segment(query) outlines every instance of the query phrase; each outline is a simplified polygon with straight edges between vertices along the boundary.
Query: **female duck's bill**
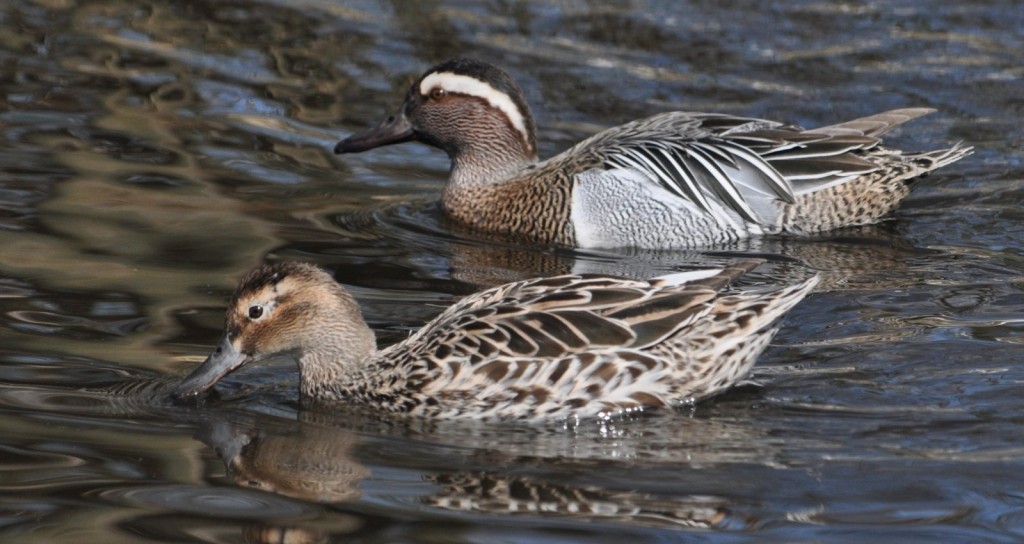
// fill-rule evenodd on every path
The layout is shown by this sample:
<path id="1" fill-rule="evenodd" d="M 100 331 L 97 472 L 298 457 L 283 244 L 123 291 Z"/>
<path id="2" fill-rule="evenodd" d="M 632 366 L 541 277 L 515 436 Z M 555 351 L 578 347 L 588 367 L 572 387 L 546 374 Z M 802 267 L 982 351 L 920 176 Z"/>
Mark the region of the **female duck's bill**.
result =
<path id="1" fill-rule="evenodd" d="M 251 361 L 251 357 L 239 351 L 232 342 L 228 334 L 224 334 L 215 350 L 175 388 L 173 395 L 176 399 L 183 400 L 189 398 L 195 398 L 212 387 L 225 376 Z"/>
<path id="2" fill-rule="evenodd" d="M 747 376 L 758 355 L 766 348 L 786 312 L 806 296 L 817 282 L 817 276 L 773 290 L 721 293 L 722 289 L 761 262 L 749 259 L 724 268 L 683 272 L 644 281 L 613 277 L 568 275 L 520 281 L 485 290 L 460 300 L 407 339 L 380 351 L 353 297 L 328 274 L 314 265 L 287 262 L 259 267 L 243 279 L 228 307 L 225 335 L 213 353 L 174 390 L 175 399 L 195 399 L 237 368 L 267 357 L 290 354 L 299 364 L 301 397 L 305 402 L 362 404 L 387 412 L 442 418 L 542 420 L 601 416 L 651 408 L 676 406 L 723 392 Z"/>

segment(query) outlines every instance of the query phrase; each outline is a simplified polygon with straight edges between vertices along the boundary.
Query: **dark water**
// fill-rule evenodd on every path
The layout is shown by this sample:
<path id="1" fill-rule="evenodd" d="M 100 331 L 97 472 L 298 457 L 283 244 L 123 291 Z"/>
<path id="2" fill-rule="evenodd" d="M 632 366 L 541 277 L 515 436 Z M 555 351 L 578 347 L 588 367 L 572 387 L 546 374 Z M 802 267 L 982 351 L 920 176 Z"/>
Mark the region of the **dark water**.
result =
<path id="1" fill-rule="evenodd" d="M 691 541 L 696 542 L 1012 542 L 1024 538 L 1024 261 L 1021 240 L 1024 229 L 1024 9 L 1016 2 L 397 2 L 393 3 L 9 0 L 0 9 L 0 509 L 0 540 L 14 542 L 557 542 Z M 166 389 L 205 355 L 218 335 L 226 297 L 240 273 L 268 259 L 301 258 L 328 266 L 355 293 L 383 344 L 396 340 L 459 296 L 505 280 L 577 269 L 644 275 L 723 259 L 720 253 L 579 252 L 496 243 L 454 231 L 438 217 L 436 203 L 448 160 L 436 151 L 412 144 L 339 159 L 329 152 L 335 141 L 389 113 L 421 70 L 457 53 L 497 60 L 521 82 L 536 110 L 544 157 L 605 126 L 670 109 L 721 111 L 819 126 L 896 107 L 927 106 L 940 110 L 893 135 L 890 143 L 908 149 L 938 148 L 961 139 L 977 147 L 977 154 L 930 177 L 891 222 L 810 240 L 767 240 L 728 251 L 763 254 L 772 261 L 750 281 L 780 280 L 798 262 L 823 272 L 823 287 L 795 310 L 757 368 L 757 382 L 692 410 L 574 429 L 378 421 L 371 414 L 315 414 L 296 409 L 293 369 L 272 365 L 237 375 L 202 409 L 171 406 Z"/>

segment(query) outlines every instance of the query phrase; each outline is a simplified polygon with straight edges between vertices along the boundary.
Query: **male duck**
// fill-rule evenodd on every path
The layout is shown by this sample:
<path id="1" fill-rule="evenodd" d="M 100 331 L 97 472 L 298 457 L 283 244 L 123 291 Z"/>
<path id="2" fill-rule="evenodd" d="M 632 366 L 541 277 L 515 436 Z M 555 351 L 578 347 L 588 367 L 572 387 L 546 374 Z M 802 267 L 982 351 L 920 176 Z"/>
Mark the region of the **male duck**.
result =
<path id="1" fill-rule="evenodd" d="M 413 84 L 400 111 L 371 130 L 355 134 L 337 144 L 335 153 L 353 153 L 413 139 L 445 150 L 453 165 L 442 199 L 443 210 L 449 217 L 482 231 L 511 235 L 527 241 L 583 247 L 619 247 L 676 248 L 714 245 L 768 233 L 811 233 L 876 222 L 901 204 L 917 177 L 969 155 L 972 149 L 959 144 L 939 150 L 912 154 L 880 146 L 880 136 L 902 123 L 934 111 L 926 108 L 901 109 L 812 130 L 767 120 L 706 113 L 669 112 L 603 131 L 547 161 L 538 162 L 534 120 L 520 88 L 504 70 L 480 60 L 457 58 L 431 68 Z"/>
<path id="2" fill-rule="evenodd" d="M 314 265 L 287 262 L 263 266 L 246 275 L 235 293 L 227 311 L 225 335 L 216 350 L 174 390 L 178 399 L 191 398 L 212 387 L 221 378 L 245 364 L 279 354 L 294 355 L 300 369 L 300 395 L 306 401 L 363 403 L 386 411 L 427 417 L 536 420 L 599 416 L 646 408 L 679 405 L 719 393 L 744 378 L 779 326 L 782 317 L 814 287 L 817 277 L 784 288 L 722 295 L 719 290 L 760 263 L 753 259 L 725 268 L 678 273 L 647 281 L 601 276 L 569 275 L 520 281 L 485 290 L 462 299 L 405 340 L 380 351 L 352 296 L 327 273 Z"/>

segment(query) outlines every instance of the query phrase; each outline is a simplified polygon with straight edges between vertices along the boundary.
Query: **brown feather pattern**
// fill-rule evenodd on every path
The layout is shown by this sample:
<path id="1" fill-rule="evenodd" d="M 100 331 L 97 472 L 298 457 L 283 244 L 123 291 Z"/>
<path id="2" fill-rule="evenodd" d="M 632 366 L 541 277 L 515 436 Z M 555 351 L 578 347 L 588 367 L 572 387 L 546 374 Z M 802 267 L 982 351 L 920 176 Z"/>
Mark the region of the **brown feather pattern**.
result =
<path id="1" fill-rule="evenodd" d="M 368 404 L 386 411 L 424 416 L 533 420 L 604 416 L 624 411 L 678 405 L 719 393 L 744 378 L 777 329 L 786 312 L 813 289 L 818 277 L 776 289 L 723 294 L 720 289 L 757 265 L 760 261 L 744 261 L 722 269 L 682 273 L 647 281 L 601 276 L 571 275 L 519 281 L 480 292 L 460 300 L 407 339 L 381 351 L 374 350 L 371 333 L 351 296 L 323 271 L 310 265 L 287 262 L 263 267 L 244 281 L 228 311 L 227 328 L 237 330 L 226 350 L 239 346 L 250 361 L 280 353 L 296 354 L 300 370 L 300 391 L 305 401 Z M 248 309 L 257 304 L 266 309 L 259 319 L 251 319 Z"/>

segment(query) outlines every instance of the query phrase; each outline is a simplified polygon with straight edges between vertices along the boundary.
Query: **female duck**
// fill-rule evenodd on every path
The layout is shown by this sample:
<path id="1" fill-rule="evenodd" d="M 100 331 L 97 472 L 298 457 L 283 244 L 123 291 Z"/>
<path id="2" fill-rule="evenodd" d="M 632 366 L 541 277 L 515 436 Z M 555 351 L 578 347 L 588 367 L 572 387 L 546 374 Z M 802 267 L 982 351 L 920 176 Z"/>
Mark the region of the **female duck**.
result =
<path id="1" fill-rule="evenodd" d="M 504 70 L 482 61 L 460 58 L 432 67 L 411 87 L 399 112 L 371 130 L 350 136 L 335 146 L 336 154 L 358 152 L 413 139 L 442 149 L 451 157 L 451 173 L 442 198 L 443 209 L 449 217 L 482 231 L 510 235 L 526 241 L 584 247 L 615 247 L 680 248 L 719 244 L 768 233 L 811 233 L 876 222 L 898 206 L 921 175 L 967 156 L 972 149 L 962 146 L 916 154 L 882 147 L 880 136 L 898 125 L 933 111 L 925 108 L 901 109 L 812 130 L 765 120 L 704 113 L 669 112 L 603 131 L 548 161 L 538 162 L 534 120 L 520 88 Z"/>
<path id="2" fill-rule="evenodd" d="M 359 403 L 391 412 L 433 417 L 540 420 L 607 415 L 630 410 L 679 405 L 719 393 L 745 377 L 776 331 L 784 314 L 814 287 L 816 276 L 794 286 L 754 293 L 721 294 L 720 290 L 759 263 L 745 260 L 730 268 L 686 272 L 646 281 L 600 276 L 563 276 L 518 281 L 480 292 L 459 301 L 406 340 L 380 351 L 352 296 L 324 271 L 312 265 L 288 262 L 260 267 L 244 277 L 228 308 L 225 335 L 214 352 L 175 389 L 177 398 L 193 398 L 242 365 L 278 354 L 294 355 L 300 368 L 300 394 L 305 401 Z"/>

